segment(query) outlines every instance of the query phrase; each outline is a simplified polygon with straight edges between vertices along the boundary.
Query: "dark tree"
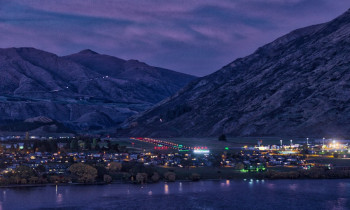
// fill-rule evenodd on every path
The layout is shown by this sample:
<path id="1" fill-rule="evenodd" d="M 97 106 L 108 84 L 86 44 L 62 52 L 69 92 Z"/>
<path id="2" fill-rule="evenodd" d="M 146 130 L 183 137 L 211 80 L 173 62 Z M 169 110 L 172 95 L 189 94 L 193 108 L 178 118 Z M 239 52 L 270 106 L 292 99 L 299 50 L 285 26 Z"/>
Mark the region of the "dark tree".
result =
<path id="1" fill-rule="evenodd" d="M 220 141 L 227 141 L 226 136 L 227 135 L 223 134 L 219 136 L 218 139 Z"/>
<path id="2" fill-rule="evenodd" d="M 58 147 L 57 142 L 56 140 L 51 140 L 53 141 L 49 141 L 48 144 L 50 152 L 57 152 L 58 151 Z"/>
<path id="3" fill-rule="evenodd" d="M 108 174 L 108 172 L 106 168 L 103 164 L 97 164 L 94 166 L 97 170 L 97 179 L 99 180 L 103 180 L 104 176 L 104 175 Z"/>
<path id="4" fill-rule="evenodd" d="M 85 143 L 85 149 L 89 150 L 89 152 L 92 148 L 92 144 L 90 140 L 86 140 Z"/>
<path id="5" fill-rule="evenodd" d="M 79 147 L 78 141 L 74 139 L 74 140 L 71 141 L 70 145 L 70 149 L 73 151 L 77 151 Z"/>
<path id="6" fill-rule="evenodd" d="M 46 172 L 46 169 L 44 165 L 40 165 L 35 168 L 37 172 L 42 173 Z"/>
<path id="7" fill-rule="evenodd" d="M 33 151 L 36 152 L 36 151 L 40 146 L 40 141 L 36 140 L 35 140 L 33 144 Z"/>
<path id="8" fill-rule="evenodd" d="M 10 148 L 13 153 L 15 150 L 16 150 L 14 144 L 12 142 L 11 147 L 12 148 Z"/>
<path id="9" fill-rule="evenodd" d="M 22 166 L 18 166 L 14 169 L 12 174 L 15 176 L 19 176 L 20 178 L 27 179 L 31 177 L 31 176 L 35 176 L 36 175 L 34 170 L 27 166 L 21 165 Z"/>
<path id="10" fill-rule="evenodd" d="M 119 152 L 119 144 L 116 143 L 112 145 L 112 150 L 116 152 Z"/>
<path id="11" fill-rule="evenodd" d="M 97 151 L 101 151 L 99 150 L 101 149 L 98 143 L 95 147 L 96 152 Z"/>

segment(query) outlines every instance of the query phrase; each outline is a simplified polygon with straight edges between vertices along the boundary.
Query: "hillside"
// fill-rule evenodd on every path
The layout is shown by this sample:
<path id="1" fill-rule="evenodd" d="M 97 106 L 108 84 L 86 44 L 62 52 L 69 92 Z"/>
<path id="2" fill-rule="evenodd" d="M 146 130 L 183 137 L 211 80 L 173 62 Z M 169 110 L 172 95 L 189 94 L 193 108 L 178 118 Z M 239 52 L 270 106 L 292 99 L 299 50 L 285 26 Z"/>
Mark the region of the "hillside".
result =
<path id="1" fill-rule="evenodd" d="M 29 118 L 43 116 L 62 123 L 75 130 L 103 129 L 115 126 L 122 122 L 127 118 L 144 110 L 176 92 L 195 77 L 172 71 L 151 66 L 135 60 L 127 61 L 111 56 L 101 55 L 90 50 L 85 50 L 73 55 L 61 57 L 54 54 L 32 48 L 9 48 L 0 50 L 0 123 L 9 120 L 23 121 Z"/>
<path id="2" fill-rule="evenodd" d="M 238 59 L 212 74 L 194 81 L 168 99 L 158 104 L 151 109 L 139 115 L 133 117 L 124 124 L 124 129 L 118 131 L 120 135 L 137 136 L 217 136 L 223 133 L 232 136 L 301 136 L 332 137 L 349 136 L 350 130 L 350 10 L 346 13 L 330 22 L 296 30 L 258 49 L 252 54 L 244 58 Z"/>

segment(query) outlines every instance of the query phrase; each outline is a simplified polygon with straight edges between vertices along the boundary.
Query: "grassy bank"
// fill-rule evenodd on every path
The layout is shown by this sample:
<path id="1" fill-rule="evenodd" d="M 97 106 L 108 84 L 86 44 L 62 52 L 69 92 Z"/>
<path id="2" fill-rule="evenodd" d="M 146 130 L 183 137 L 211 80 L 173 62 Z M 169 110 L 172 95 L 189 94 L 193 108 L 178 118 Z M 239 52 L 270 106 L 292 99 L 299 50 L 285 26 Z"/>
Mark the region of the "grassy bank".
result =
<path id="1" fill-rule="evenodd" d="M 176 179 L 187 180 L 191 180 L 192 175 L 197 173 L 200 177 L 200 179 L 239 179 L 250 178 L 254 178 L 257 174 L 258 173 L 254 172 L 243 173 L 238 170 L 236 170 L 232 168 L 225 168 L 203 167 L 189 168 L 169 167 L 157 167 L 156 170 L 159 174 L 163 174 L 170 171 L 170 172 L 174 172 L 176 175 Z"/>

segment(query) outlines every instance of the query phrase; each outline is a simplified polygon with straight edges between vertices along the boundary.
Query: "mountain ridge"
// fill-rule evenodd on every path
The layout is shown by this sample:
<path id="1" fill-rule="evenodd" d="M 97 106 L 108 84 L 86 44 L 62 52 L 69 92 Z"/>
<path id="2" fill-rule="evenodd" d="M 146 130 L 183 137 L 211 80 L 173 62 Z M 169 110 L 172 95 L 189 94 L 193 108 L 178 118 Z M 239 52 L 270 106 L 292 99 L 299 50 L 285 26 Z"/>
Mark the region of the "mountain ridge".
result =
<path id="1" fill-rule="evenodd" d="M 116 125 L 132 115 L 144 110 L 174 93 L 196 77 L 176 72 L 143 64 L 144 68 L 139 68 L 135 65 L 122 66 L 114 65 L 118 61 L 129 62 L 112 56 L 102 55 L 90 50 L 84 50 L 79 52 L 79 62 L 68 56 L 58 56 L 54 54 L 33 48 L 6 48 L 0 50 L 0 121 L 13 120 L 23 120 L 40 116 L 44 116 L 64 123 L 72 128 L 88 130 L 91 126 L 104 128 L 112 124 Z M 122 72 L 122 74 L 113 74 L 113 72 Z M 87 63 L 93 66 L 83 65 Z M 112 65 L 104 65 L 108 62 Z M 144 78 L 138 78 L 141 74 Z"/>
<path id="2" fill-rule="evenodd" d="M 257 49 L 253 54 L 237 59 L 210 75 L 195 80 L 173 96 L 145 112 L 133 117 L 123 125 L 126 130 L 119 130 L 120 135 L 139 136 L 217 136 L 223 133 L 234 136 L 346 136 L 350 131 L 350 118 L 348 106 L 350 102 L 350 86 L 346 84 L 350 81 L 349 63 L 350 41 L 350 9 L 347 12 L 332 21 L 295 30 Z"/>

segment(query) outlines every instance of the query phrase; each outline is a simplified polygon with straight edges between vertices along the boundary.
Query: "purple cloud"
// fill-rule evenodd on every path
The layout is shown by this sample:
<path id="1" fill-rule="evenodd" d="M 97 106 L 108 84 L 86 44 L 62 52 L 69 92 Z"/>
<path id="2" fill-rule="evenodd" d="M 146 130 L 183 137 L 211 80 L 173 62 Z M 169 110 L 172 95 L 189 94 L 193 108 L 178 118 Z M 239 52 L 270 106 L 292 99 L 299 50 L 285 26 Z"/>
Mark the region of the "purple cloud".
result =
<path id="1" fill-rule="evenodd" d="M 61 55 L 65 55 L 89 48 L 102 53 L 109 54 L 126 59 L 136 59 L 144 61 L 152 65 L 164 67 L 191 74 L 202 76 L 213 72 L 236 58 L 250 54 L 257 48 L 294 29 L 331 20 L 347 10 L 350 6 L 350 2 L 346 1 L 318 0 L 223 0 L 219 1 L 211 0 L 166 1 L 156 0 L 123 1 L 103 0 L 33 0 L 29 1 L 13 0 L 3 0 L 0 9 L 0 47 L 16 47 L 29 46 L 49 51 Z"/>

